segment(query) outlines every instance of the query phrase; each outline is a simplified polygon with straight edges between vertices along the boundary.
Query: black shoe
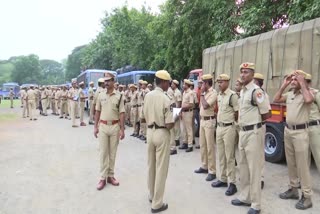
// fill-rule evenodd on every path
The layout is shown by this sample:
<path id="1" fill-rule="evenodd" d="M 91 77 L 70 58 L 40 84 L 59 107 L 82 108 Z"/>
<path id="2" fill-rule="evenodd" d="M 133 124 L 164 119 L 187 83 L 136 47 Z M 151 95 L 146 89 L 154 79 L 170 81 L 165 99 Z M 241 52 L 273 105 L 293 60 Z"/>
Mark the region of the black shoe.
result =
<path id="1" fill-rule="evenodd" d="M 243 202 L 238 199 L 235 199 L 231 201 L 232 205 L 237 206 L 251 206 L 251 204 Z"/>
<path id="2" fill-rule="evenodd" d="M 193 147 L 188 147 L 190 148 L 187 148 L 186 152 L 192 152 L 193 151 Z"/>
<path id="3" fill-rule="evenodd" d="M 222 187 L 227 187 L 228 185 L 228 184 L 219 180 L 217 181 L 212 183 L 211 185 L 213 188 Z"/>
<path id="4" fill-rule="evenodd" d="M 188 145 L 185 143 L 184 143 L 178 148 L 183 150 L 185 149 L 188 149 Z"/>
<path id="5" fill-rule="evenodd" d="M 174 155 L 177 154 L 177 150 L 171 150 L 170 153 L 170 155 Z"/>
<path id="6" fill-rule="evenodd" d="M 144 141 L 146 140 L 146 139 L 143 135 L 140 139 Z"/>
<path id="7" fill-rule="evenodd" d="M 264 181 L 261 181 L 261 189 L 264 189 Z"/>
<path id="8" fill-rule="evenodd" d="M 195 140 L 193 140 L 193 145 L 195 145 Z"/>
<path id="9" fill-rule="evenodd" d="M 260 210 L 256 210 L 252 208 L 251 207 L 247 213 L 248 214 L 259 214 L 260 212 Z"/>
<path id="10" fill-rule="evenodd" d="M 134 133 L 129 136 L 133 136 L 133 137 L 137 134 Z"/>
<path id="11" fill-rule="evenodd" d="M 225 193 L 226 196 L 230 196 L 235 194 L 237 191 L 237 186 L 236 188 L 235 184 L 231 183 L 230 184 L 226 192 Z"/>
<path id="12" fill-rule="evenodd" d="M 194 147 L 197 149 L 200 149 L 200 145 L 198 145 Z"/>
<path id="13" fill-rule="evenodd" d="M 208 170 L 206 169 L 204 169 L 200 167 L 200 168 L 194 171 L 196 173 L 201 174 L 199 173 L 207 174 L 208 172 Z"/>
<path id="14" fill-rule="evenodd" d="M 180 141 L 179 140 L 175 140 L 176 146 L 180 146 Z"/>
<path id="15" fill-rule="evenodd" d="M 214 181 L 212 180 L 216 179 L 216 175 L 214 174 L 209 173 L 206 178 L 206 181 Z"/>
<path id="16" fill-rule="evenodd" d="M 151 209 L 151 212 L 154 213 L 158 213 L 168 209 L 168 204 L 163 203 L 165 204 L 161 205 L 163 206 L 158 209 Z"/>
<path id="17" fill-rule="evenodd" d="M 61 119 L 63 119 L 63 116 L 58 117 Z"/>
<path id="18" fill-rule="evenodd" d="M 90 121 L 89 120 L 89 125 L 94 125 L 94 122 Z"/>

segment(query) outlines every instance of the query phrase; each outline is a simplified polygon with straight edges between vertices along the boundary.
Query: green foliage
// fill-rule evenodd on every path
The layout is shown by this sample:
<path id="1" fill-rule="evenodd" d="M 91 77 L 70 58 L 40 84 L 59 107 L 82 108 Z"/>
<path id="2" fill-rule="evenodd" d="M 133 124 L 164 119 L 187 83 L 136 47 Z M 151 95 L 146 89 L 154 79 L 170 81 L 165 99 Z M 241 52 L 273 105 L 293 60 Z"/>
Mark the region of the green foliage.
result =
<path id="1" fill-rule="evenodd" d="M 26 56 L 15 57 L 17 58 L 13 59 L 14 68 L 11 74 L 11 77 L 12 81 L 17 82 L 20 84 L 27 83 L 36 83 L 40 82 L 41 78 L 41 69 L 39 59 L 39 57 L 33 54 Z"/>
<path id="2" fill-rule="evenodd" d="M 65 83 L 64 76 L 64 69 L 62 64 L 53 60 L 40 60 L 41 74 L 42 77 L 40 83 L 42 85 L 51 85 L 49 84 L 56 85 Z"/>
<path id="3" fill-rule="evenodd" d="M 292 3 L 290 4 L 288 12 L 289 19 L 289 23 L 294 24 L 320 17 L 320 4 L 319 0 L 291 0 Z"/>
<path id="4" fill-rule="evenodd" d="M 12 64 L 10 61 L 0 61 L 0 85 L 1 85 L 6 82 L 10 82 L 11 80 L 11 74 L 14 68 L 13 62 Z"/>
<path id="5" fill-rule="evenodd" d="M 81 70 L 85 69 L 82 65 L 81 60 L 84 54 L 84 53 L 86 46 L 87 45 L 83 45 L 83 46 L 76 47 L 68 57 L 66 65 L 66 70 L 65 77 L 66 81 L 71 81 L 71 79 L 76 77 L 80 74 Z"/>

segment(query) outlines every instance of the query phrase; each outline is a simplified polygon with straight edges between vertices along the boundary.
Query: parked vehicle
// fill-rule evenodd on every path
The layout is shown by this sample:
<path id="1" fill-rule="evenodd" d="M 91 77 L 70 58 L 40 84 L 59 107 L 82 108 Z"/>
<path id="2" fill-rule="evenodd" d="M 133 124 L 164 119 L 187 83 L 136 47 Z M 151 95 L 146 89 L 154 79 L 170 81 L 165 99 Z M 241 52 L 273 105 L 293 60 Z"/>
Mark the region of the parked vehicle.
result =
<path id="1" fill-rule="evenodd" d="M 265 76 L 264 87 L 271 100 L 281 85 L 285 75 L 297 69 L 301 69 L 311 74 L 313 78 L 312 82 L 314 88 L 320 88 L 320 83 L 319 79 L 320 71 L 320 18 L 311 20 L 284 28 L 275 30 L 240 40 L 222 44 L 214 47 L 208 48 L 203 51 L 203 73 L 206 74 L 210 73 L 216 76 L 222 73 L 230 75 L 233 84 L 239 76 L 239 65 L 243 62 L 252 62 L 256 64 L 256 72 L 262 73 Z M 267 123 L 267 127 L 265 149 L 266 160 L 270 162 L 278 162 L 284 159 L 284 151 L 283 134 L 286 111 L 284 105 L 272 104 L 272 116 Z"/>
<path id="2" fill-rule="evenodd" d="M 13 91 L 15 95 L 15 96 L 13 97 L 17 99 L 19 96 L 20 87 L 18 83 L 13 82 L 9 82 L 7 83 L 3 83 L 3 84 L 0 90 L 0 98 L 3 99 L 8 99 L 10 98 L 9 93 L 10 95 L 10 88 L 13 88 Z"/>
<path id="3" fill-rule="evenodd" d="M 124 85 L 133 84 L 137 84 L 140 79 L 141 79 L 153 84 L 155 77 L 155 73 L 157 72 L 153 71 L 140 70 L 136 71 L 132 71 L 124 73 L 118 74 L 117 78 L 119 83 Z"/>

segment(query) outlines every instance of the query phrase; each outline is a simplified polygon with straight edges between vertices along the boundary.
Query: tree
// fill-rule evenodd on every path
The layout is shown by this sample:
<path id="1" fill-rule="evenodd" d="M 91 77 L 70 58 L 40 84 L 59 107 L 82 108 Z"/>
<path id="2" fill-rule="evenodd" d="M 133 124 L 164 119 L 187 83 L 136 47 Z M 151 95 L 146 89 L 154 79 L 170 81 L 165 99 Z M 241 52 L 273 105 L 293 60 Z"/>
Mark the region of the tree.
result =
<path id="1" fill-rule="evenodd" d="M 319 0 L 291 0 L 291 3 L 289 7 L 288 13 L 288 17 L 290 24 L 294 24 L 320 17 L 320 5 Z"/>
<path id="2" fill-rule="evenodd" d="M 31 54 L 32 55 L 16 57 L 13 61 L 14 67 L 11 76 L 12 81 L 17 82 L 20 84 L 27 83 L 39 83 L 39 82 L 41 78 L 41 70 L 39 61 L 39 57 L 37 55 Z"/>
<path id="3" fill-rule="evenodd" d="M 76 47 L 68 57 L 66 66 L 66 70 L 65 77 L 66 81 L 71 81 L 72 78 L 76 78 L 80 73 L 82 69 L 83 70 L 86 68 L 82 66 L 81 58 L 83 57 L 85 48 L 86 48 L 86 44 L 82 46 Z"/>
<path id="4" fill-rule="evenodd" d="M 40 60 L 41 74 L 42 77 L 40 81 L 40 84 L 45 85 L 54 84 L 52 85 L 62 84 L 65 82 L 64 79 L 64 69 L 62 64 L 53 60 Z"/>
<path id="5" fill-rule="evenodd" d="M 0 85 L 1 85 L 6 82 L 10 82 L 11 80 L 11 74 L 14 68 L 13 62 L 12 64 L 10 61 L 3 60 L 5 61 L 0 61 Z"/>

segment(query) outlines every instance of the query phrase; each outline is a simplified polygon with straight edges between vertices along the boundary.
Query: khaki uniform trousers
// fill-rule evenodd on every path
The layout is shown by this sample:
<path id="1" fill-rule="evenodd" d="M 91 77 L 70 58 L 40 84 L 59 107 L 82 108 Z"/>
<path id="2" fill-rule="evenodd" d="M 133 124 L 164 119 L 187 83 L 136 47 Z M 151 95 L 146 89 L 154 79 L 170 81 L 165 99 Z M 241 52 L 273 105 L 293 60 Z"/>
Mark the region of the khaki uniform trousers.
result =
<path id="1" fill-rule="evenodd" d="M 148 130 L 147 134 L 148 150 L 148 179 L 149 199 L 152 200 L 152 209 L 159 209 L 163 204 L 163 199 L 165 188 L 166 181 L 168 173 L 169 164 L 170 156 L 170 146 L 169 142 L 170 138 L 170 131 L 166 129 L 157 129 L 153 128 Z"/>
<path id="2" fill-rule="evenodd" d="M 261 181 L 264 181 L 264 177 L 265 161 L 265 149 L 264 151 L 265 141 L 266 129 L 266 125 L 262 125 L 262 127 L 261 127 L 263 130 L 263 137 L 264 135 L 263 140 L 263 145 L 264 145 L 262 149 L 263 150 L 263 154 L 261 158 L 262 158 L 263 166 L 262 164 L 261 171 Z"/>
<path id="3" fill-rule="evenodd" d="M 75 111 L 76 113 L 76 117 L 80 117 L 80 110 L 79 101 L 76 102 L 76 107 Z"/>
<path id="4" fill-rule="evenodd" d="M 309 133 L 310 145 L 311 151 L 313 155 L 313 157 L 319 172 L 320 172 L 320 137 L 320 126 L 318 125 L 314 126 L 310 126 L 309 129 Z"/>
<path id="5" fill-rule="evenodd" d="M 219 180 L 226 183 L 231 183 L 235 184 L 236 180 L 235 171 L 235 154 L 236 136 L 237 133 L 235 125 L 229 125 L 231 126 L 222 127 L 224 126 L 219 126 L 218 125 L 216 135 L 217 133 L 216 145 L 217 143 L 217 150 L 219 161 Z"/>
<path id="6" fill-rule="evenodd" d="M 126 121 L 130 122 L 131 124 L 130 118 L 131 110 L 131 106 L 129 102 L 127 103 L 125 103 L 125 113 Z"/>
<path id="7" fill-rule="evenodd" d="M 93 122 L 94 120 L 94 113 L 93 100 L 89 100 L 90 112 L 89 118 L 89 122 Z"/>
<path id="8" fill-rule="evenodd" d="M 240 158 L 239 162 L 240 180 L 240 186 L 241 192 L 239 196 L 239 200 L 246 203 L 251 203 L 251 207 L 254 209 L 259 210 L 261 209 L 261 168 L 263 164 L 261 156 L 263 156 L 263 138 L 265 137 L 263 134 L 263 129 L 255 127 L 254 130 L 248 131 L 240 131 L 239 136 L 239 148 Z"/>
<path id="9" fill-rule="evenodd" d="M 44 99 L 40 102 L 42 102 L 42 107 L 44 115 L 45 114 L 47 114 L 48 100 L 46 99 Z"/>
<path id="10" fill-rule="evenodd" d="M 67 100 L 61 100 L 60 111 L 60 116 L 63 116 L 65 113 L 65 117 L 67 117 L 67 112 L 68 104 L 67 106 L 68 102 Z"/>
<path id="11" fill-rule="evenodd" d="M 59 104 L 59 100 L 57 100 L 59 99 L 55 100 L 55 113 L 58 114 L 59 114 L 59 110 L 60 106 Z"/>
<path id="12" fill-rule="evenodd" d="M 30 118 L 30 119 L 34 119 L 35 118 L 36 104 L 34 100 L 28 100 L 28 105 L 30 116 L 29 114 Z"/>
<path id="13" fill-rule="evenodd" d="M 285 149 L 285 153 L 287 162 L 290 185 L 292 187 L 299 188 L 299 179 L 301 184 L 301 190 L 305 197 L 306 198 L 310 198 L 312 194 L 311 185 L 311 181 L 310 170 L 308 162 L 309 150 L 309 135 L 308 130 L 304 129 L 300 130 L 291 130 L 285 127 L 284 133 Z"/>
<path id="14" fill-rule="evenodd" d="M 182 112 L 183 129 L 183 137 L 184 143 L 187 143 L 188 145 L 188 147 L 193 147 L 193 135 L 194 137 L 193 128 L 194 123 L 193 116 L 193 111 L 189 112 Z"/>
<path id="15" fill-rule="evenodd" d="M 146 136 L 146 131 L 147 131 L 146 127 L 146 123 L 144 121 L 143 123 L 141 119 L 143 108 L 143 104 L 141 107 L 140 106 L 138 111 L 139 111 L 140 128 L 140 134 L 144 136 L 145 138 Z"/>
<path id="16" fill-rule="evenodd" d="M 13 97 L 10 97 L 10 100 L 11 108 L 13 108 Z"/>
<path id="17" fill-rule="evenodd" d="M 215 140 L 214 136 L 215 126 L 215 120 L 209 119 L 211 120 L 201 120 L 200 125 L 200 135 L 199 135 L 201 159 L 203 169 L 208 169 L 209 173 L 214 174 L 216 174 L 216 166 L 215 145 Z"/>
<path id="18" fill-rule="evenodd" d="M 119 124 L 111 125 L 107 125 L 100 123 L 99 128 L 99 140 L 100 162 L 100 168 L 101 178 L 114 177 L 114 171 L 116 155 L 119 142 L 119 134 L 120 128 Z"/>
<path id="19" fill-rule="evenodd" d="M 134 129 L 134 133 L 137 134 L 138 134 L 137 132 L 138 130 L 136 129 L 138 129 L 137 125 L 138 119 L 138 114 L 137 109 L 138 111 L 137 107 L 131 107 L 131 117 L 130 115 L 131 122 L 132 126 L 133 124 Z"/>
<path id="20" fill-rule="evenodd" d="M 84 116 L 85 101 L 80 101 L 80 122 L 83 122 Z"/>
<path id="21" fill-rule="evenodd" d="M 173 131 L 174 129 L 174 140 L 180 140 L 181 131 L 180 124 L 180 119 L 179 119 L 175 122 L 174 126 Z"/>
<path id="22" fill-rule="evenodd" d="M 68 109 L 67 107 L 69 116 L 71 119 L 71 103 L 74 102 L 72 99 L 69 99 L 68 102 Z"/>
<path id="23" fill-rule="evenodd" d="M 55 99 L 52 98 L 51 101 L 51 105 L 52 113 L 54 113 L 55 115 L 56 112 Z"/>
<path id="24" fill-rule="evenodd" d="M 36 97 L 35 101 L 36 105 L 36 109 L 40 108 L 39 107 L 39 98 Z"/>
<path id="25" fill-rule="evenodd" d="M 72 125 L 76 125 L 76 110 L 78 105 L 78 101 L 72 101 L 74 100 L 70 101 L 70 105 L 71 115 Z"/>
<path id="26" fill-rule="evenodd" d="M 28 104 L 26 100 L 23 100 L 23 115 L 21 116 L 26 117 L 26 113 L 27 111 L 27 116 L 29 116 L 29 108 Z"/>

